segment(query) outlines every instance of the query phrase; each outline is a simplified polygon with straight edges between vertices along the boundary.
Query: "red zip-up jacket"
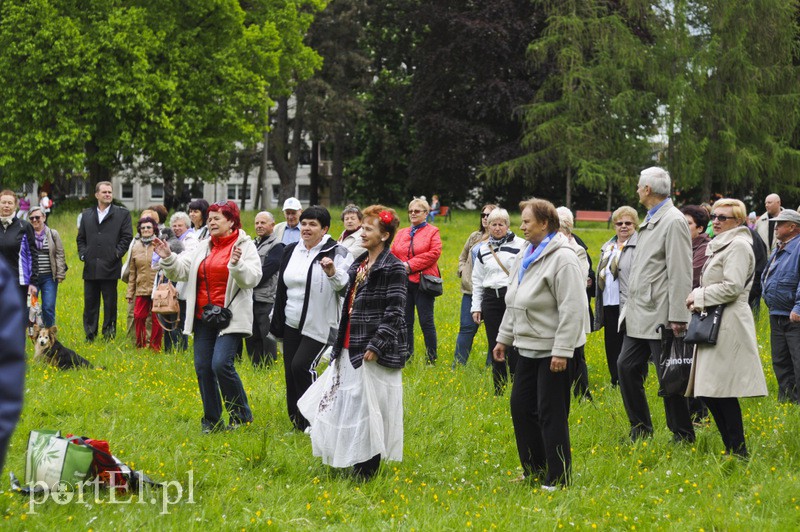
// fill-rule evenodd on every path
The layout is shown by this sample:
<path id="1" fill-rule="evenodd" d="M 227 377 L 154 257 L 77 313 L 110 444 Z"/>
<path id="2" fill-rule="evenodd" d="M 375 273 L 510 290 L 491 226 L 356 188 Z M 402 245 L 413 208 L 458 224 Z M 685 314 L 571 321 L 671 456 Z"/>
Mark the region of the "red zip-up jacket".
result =
<path id="1" fill-rule="evenodd" d="M 420 274 L 424 274 L 440 276 L 439 268 L 437 263 L 442 251 L 442 244 L 438 227 L 428 224 L 417 230 L 412 241 L 410 227 L 401 229 L 396 235 L 391 247 L 392 253 L 403 262 L 407 262 L 410 268 L 409 282 L 420 283 Z"/>

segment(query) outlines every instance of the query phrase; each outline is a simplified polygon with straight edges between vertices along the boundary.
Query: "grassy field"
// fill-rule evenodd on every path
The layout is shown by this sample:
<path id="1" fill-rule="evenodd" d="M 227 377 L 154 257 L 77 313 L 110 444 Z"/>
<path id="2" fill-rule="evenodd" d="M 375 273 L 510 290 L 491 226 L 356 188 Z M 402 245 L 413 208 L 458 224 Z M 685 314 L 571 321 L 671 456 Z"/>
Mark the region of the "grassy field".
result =
<path id="1" fill-rule="evenodd" d="M 485 336 L 481 327 L 468 366 L 451 371 L 460 305 L 457 259 L 467 235 L 479 223 L 476 212 L 455 212 L 451 223 L 440 223 L 444 248 L 441 264 L 446 294 L 435 302 L 440 363 L 430 368 L 417 356 L 404 371 L 405 401 L 405 455 L 402 463 L 385 463 L 374 480 L 364 485 L 314 459 L 308 437 L 293 431 L 285 410 L 282 366 L 255 371 L 246 361 L 238 366 L 256 419 L 254 425 L 234 433 L 201 435 L 201 408 L 191 353 L 159 354 L 135 348 L 122 333 L 113 343 L 84 344 L 82 325 L 82 265 L 77 258 L 75 213 L 57 213 L 50 221 L 65 241 L 70 271 L 59 292 L 57 315 L 61 341 L 106 370 L 61 372 L 33 364 L 28 369 L 24 413 L 10 448 L 5 468 L 22 477 L 27 436 L 31 429 L 53 429 L 109 440 L 113 453 L 158 481 L 173 482 L 167 492 L 155 491 L 114 499 L 106 492 L 65 503 L 29 499 L 2 487 L 0 507 L 4 528 L 15 530 L 128 530 L 133 529 L 176 530 L 315 529 L 330 527 L 351 529 L 474 530 L 796 530 L 800 524 L 800 417 L 796 406 L 778 404 L 769 353 L 768 320 L 763 317 L 758 325 L 760 352 L 772 396 L 741 401 L 751 461 L 744 462 L 721 455 L 723 445 L 714 425 L 699 430 L 696 445 L 671 444 L 652 370 L 647 386 L 656 432 L 653 439 L 634 444 L 624 441 L 629 427 L 618 390 L 610 389 L 601 331 L 590 335 L 586 349 L 594 402 L 572 403 L 571 418 L 574 484 L 567 490 L 551 493 L 508 481 L 520 474 L 507 397 L 494 397 L 490 372 L 484 368 Z M 590 246 L 593 259 L 612 232 L 600 224 L 575 230 Z M 120 284 L 119 332 L 125 330 L 124 285 Z M 424 352 L 421 334 L 417 328 L 416 353 Z M 253 213 L 245 213 L 245 228 L 252 228 Z M 337 219 L 331 233 L 342 231 Z M 519 225 L 519 214 L 513 216 L 514 229 Z"/>

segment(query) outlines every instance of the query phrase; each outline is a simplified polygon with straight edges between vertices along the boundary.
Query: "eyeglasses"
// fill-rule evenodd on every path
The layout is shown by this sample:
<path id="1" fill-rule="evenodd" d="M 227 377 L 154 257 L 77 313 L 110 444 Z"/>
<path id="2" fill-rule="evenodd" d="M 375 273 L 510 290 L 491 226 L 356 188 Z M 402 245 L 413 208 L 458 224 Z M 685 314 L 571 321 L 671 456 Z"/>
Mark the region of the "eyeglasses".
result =
<path id="1" fill-rule="evenodd" d="M 733 217 L 722 215 L 713 214 L 709 216 L 711 220 L 717 220 L 721 222 L 725 222 L 729 220 L 734 219 L 734 217 Z"/>
<path id="2" fill-rule="evenodd" d="M 140 227 L 140 231 L 150 230 L 150 231 L 154 230 L 152 226 L 148 225 L 144 226 L 142 226 Z"/>
<path id="3" fill-rule="evenodd" d="M 615 222 L 615 224 L 617 227 L 626 226 L 630 226 L 634 225 L 633 222 L 629 221 L 621 221 L 619 222 Z"/>
<path id="4" fill-rule="evenodd" d="M 30 220 L 34 221 L 39 220 L 43 219 L 42 218 L 41 216 L 30 216 L 29 219 Z"/>
<path id="5" fill-rule="evenodd" d="M 420 214 L 426 212 L 423 210 L 409 210 L 408 213 L 410 215 Z"/>
<path id="6" fill-rule="evenodd" d="M 490 213 L 485 212 L 481 214 L 481 218 L 488 218 L 488 217 Z"/>

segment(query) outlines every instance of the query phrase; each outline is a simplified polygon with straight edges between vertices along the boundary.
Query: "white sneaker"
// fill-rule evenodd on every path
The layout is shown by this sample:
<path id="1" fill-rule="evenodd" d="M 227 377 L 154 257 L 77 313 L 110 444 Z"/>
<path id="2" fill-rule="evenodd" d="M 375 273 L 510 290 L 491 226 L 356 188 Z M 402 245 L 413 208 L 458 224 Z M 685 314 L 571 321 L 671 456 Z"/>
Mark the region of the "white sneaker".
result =
<path id="1" fill-rule="evenodd" d="M 541 490 L 544 492 L 553 492 L 558 491 L 559 488 L 555 486 L 543 485 L 541 485 Z"/>
<path id="2" fill-rule="evenodd" d="M 304 428 L 304 433 L 308 435 L 310 435 L 311 431 L 311 427 L 310 426 L 305 429 Z"/>

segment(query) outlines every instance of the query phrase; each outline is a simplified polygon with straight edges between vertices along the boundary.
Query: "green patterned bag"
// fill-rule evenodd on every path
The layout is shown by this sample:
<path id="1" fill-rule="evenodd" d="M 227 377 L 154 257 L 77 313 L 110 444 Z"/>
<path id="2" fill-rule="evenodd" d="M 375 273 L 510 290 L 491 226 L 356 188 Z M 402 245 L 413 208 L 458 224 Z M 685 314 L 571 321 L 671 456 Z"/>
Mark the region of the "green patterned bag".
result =
<path id="1" fill-rule="evenodd" d="M 51 490 L 57 486 L 61 489 L 72 489 L 77 483 L 85 481 L 88 477 L 93 458 L 93 450 L 84 446 L 70 443 L 70 439 L 62 438 L 59 431 L 41 431 L 30 431 L 26 457 L 25 482 L 28 486 L 37 482 L 45 482 Z"/>

